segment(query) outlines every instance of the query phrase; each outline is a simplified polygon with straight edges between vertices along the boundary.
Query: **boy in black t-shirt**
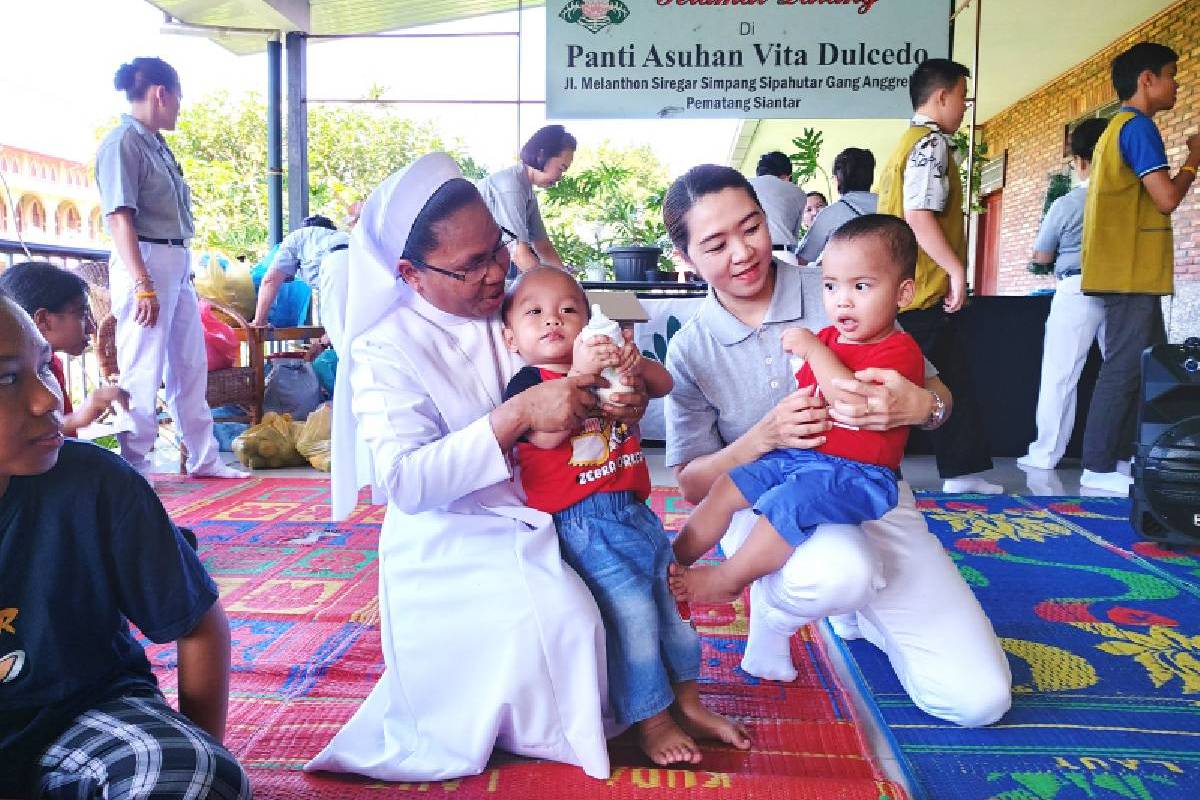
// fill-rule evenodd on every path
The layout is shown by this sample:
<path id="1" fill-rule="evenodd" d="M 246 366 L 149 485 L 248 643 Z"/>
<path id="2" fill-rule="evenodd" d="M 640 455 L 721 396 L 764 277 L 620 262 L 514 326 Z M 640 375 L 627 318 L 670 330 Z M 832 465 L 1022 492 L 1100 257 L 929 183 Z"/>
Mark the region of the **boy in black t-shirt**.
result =
<path id="1" fill-rule="evenodd" d="M 183 541 L 147 482 L 119 457 L 93 445 L 63 440 L 62 399 L 50 368 L 51 350 L 27 314 L 8 298 L 0 294 L 0 796 L 196 797 L 210 799 L 251 797 L 248 781 L 234 757 L 219 744 L 225 726 L 229 661 L 229 629 L 214 586 L 192 549 Z M 129 621 L 155 642 L 178 641 L 180 714 L 166 705 Z"/>

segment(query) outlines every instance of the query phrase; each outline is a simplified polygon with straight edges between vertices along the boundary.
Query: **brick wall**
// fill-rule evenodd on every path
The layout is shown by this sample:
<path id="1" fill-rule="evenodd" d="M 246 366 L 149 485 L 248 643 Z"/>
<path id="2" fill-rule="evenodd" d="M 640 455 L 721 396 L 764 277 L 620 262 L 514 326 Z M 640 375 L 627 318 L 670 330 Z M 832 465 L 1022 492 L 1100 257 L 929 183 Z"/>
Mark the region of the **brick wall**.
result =
<path id="1" fill-rule="evenodd" d="M 1062 169 L 1065 163 L 1061 150 L 1066 123 L 1116 99 L 1110 82 L 1110 60 L 1136 42 L 1149 40 L 1166 44 L 1180 54 L 1178 77 L 1179 91 L 1175 109 L 1155 115 L 1174 172 L 1184 159 L 1186 135 L 1197 131 L 1200 114 L 1200 0 L 1183 0 L 1114 42 L 1077 67 L 989 120 L 983 130 L 991 158 L 1008 151 L 1007 179 L 1003 191 L 997 291 L 1002 294 L 1024 294 L 1036 288 L 1051 286 L 1054 279 L 1034 276 L 1027 269 L 1048 186 L 1048 174 Z M 1195 186 L 1173 215 L 1176 281 L 1200 281 L 1200 193 Z"/>

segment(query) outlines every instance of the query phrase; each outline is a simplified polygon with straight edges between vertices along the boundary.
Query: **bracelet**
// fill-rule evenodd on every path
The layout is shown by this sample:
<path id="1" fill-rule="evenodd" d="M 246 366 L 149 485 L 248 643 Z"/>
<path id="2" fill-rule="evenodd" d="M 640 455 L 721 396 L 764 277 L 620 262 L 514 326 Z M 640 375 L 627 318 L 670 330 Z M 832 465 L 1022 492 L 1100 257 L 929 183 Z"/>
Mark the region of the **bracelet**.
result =
<path id="1" fill-rule="evenodd" d="M 1197 175 L 1198 171 L 1196 166 L 1189 165 L 1185 164 L 1180 168 L 1180 172 L 1188 172 L 1192 174 L 1194 179 Z"/>
<path id="2" fill-rule="evenodd" d="M 134 288 L 144 288 L 147 290 L 153 290 L 154 286 L 153 281 L 147 277 L 146 279 L 138 280 L 134 282 Z"/>
<path id="3" fill-rule="evenodd" d="M 936 429 L 944 423 L 947 415 L 947 407 L 944 400 L 935 392 L 928 390 L 934 399 L 934 406 L 925 422 L 919 426 L 921 430 L 931 431 Z"/>
<path id="4" fill-rule="evenodd" d="M 139 300 L 146 299 L 156 299 L 157 295 L 155 291 L 151 290 L 149 291 L 140 291 L 135 293 L 135 298 Z"/>

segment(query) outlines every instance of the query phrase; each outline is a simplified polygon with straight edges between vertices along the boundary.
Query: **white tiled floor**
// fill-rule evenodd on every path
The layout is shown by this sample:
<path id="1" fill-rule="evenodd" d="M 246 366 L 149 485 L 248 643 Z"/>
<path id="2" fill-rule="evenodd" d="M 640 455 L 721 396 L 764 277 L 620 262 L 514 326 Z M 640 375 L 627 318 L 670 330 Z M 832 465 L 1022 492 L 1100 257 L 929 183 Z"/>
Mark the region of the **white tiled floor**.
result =
<path id="1" fill-rule="evenodd" d="M 1061 469 L 1054 471 L 1023 470 L 1016 463 L 1014 458 L 996 459 L 996 467 L 985 475 L 989 480 L 1001 484 L 1008 493 L 1027 495 L 1080 495 L 1080 469 L 1076 462 L 1069 462 Z M 901 785 L 911 794 L 896 757 L 872 712 L 859 692 L 828 626 L 823 623 L 817 627 L 824 638 L 835 670 L 854 703 L 857 717 L 865 732 L 869 745 L 888 778 Z M 915 490 L 940 490 L 941 483 L 933 456 L 906 457 L 902 469 L 905 477 Z M 665 468 L 662 448 L 647 448 L 646 455 L 653 483 L 657 486 L 676 486 L 673 471 Z M 177 473 L 179 466 L 178 452 L 160 438 L 155 458 L 155 471 L 163 473 Z M 328 475 L 309 468 L 290 468 L 255 473 L 271 477 L 328 477 Z M 237 464 L 231 453 L 223 453 L 227 462 Z M 1105 494 L 1084 489 L 1083 494 Z"/>

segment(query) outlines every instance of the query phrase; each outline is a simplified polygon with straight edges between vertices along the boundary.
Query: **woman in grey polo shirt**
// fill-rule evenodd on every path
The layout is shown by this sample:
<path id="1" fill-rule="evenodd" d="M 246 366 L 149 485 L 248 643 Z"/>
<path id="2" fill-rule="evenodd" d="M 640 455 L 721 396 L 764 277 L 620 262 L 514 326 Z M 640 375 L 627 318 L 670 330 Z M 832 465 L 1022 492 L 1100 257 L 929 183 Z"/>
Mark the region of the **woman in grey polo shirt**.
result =
<path id="1" fill-rule="evenodd" d="M 563 263 L 546 232 L 532 187 L 549 188 L 559 181 L 571 165 L 577 145 L 576 139 L 561 125 L 549 125 L 541 128 L 525 143 L 520 152 L 521 163 L 492 174 L 478 183 L 478 189 L 497 223 L 516 237 L 510 248 L 511 266 L 508 278 L 515 277 L 518 270 L 523 272 L 541 264 L 562 267 Z"/>
<path id="2" fill-rule="evenodd" d="M 820 272 L 774 262 L 764 214 L 748 181 L 734 169 L 707 165 L 690 170 L 670 187 L 664 202 L 664 218 L 678 255 L 712 287 L 701 309 L 672 339 L 666 362 L 676 384 L 666 403 L 667 464 L 674 468 L 685 498 L 698 503 L 720 475 L 779 447 L 819 447 L 830 421 L 876 429 L 915 424 L 934 427 L 945 419 L 950 394 L 935 376 L 919 388 L 890 370 L 865 370 L 844 388 L 863 396 L 862 405 L 828 408 L 805 392 L 794 391 L 793 370 L 780 342 L 780 332 L 790 327 L 824 328 Z M 914 704 L 933 715 L 965 726 L 991 724 L 1009 708 L 1011 680 L 1006 658 L 981 608 L 917 510 L 910 488 L 902 482 L 898 506 L 882 518 L 859 526 L 823 525 L 795 552 L 782 570 L 752 583 L 750 631 L 742 669 L 763 679 L 792 680 L 797 675 L 790 656 L 789 637 L 802 625 L 825 616 L 840 615 L 833 627 L 844 638 L 864 637 L 884 650 Z M 721 544 L 727 554 L 737 550 L 753 523 L 753 511 L 739 512 Z"/>
<path id="3" fill-rule="evenodd" d="M 121 455 L 143 474 L 151 472 L 150 452 L 157 436 L 156 393 L 165 380 L 165 398 L 189 454 L 187 468 L 196 477 L 242 477 L 246 474 L 223 465 L 212 433 L 213 421 L 206 399 L 207 362 L 196 294 L 192 284 L 187 243 L 194 233 L 189 190 L 178 163 L 159 131 L 175 129 L 181 101 L 180 81 L 175 70 L 159 58 L 138 58 L 118 69 L 113 83 L 131 102 L 130 114 L 122 114 L 119 125 L 104 138 L 96 157 L 96 177 L 107 226 L 113 240 L 109 279 L 113 313 L 117 322 L 117 355 L 121 385 L 130 395 L 129 409 L 118 421 Z"/>

